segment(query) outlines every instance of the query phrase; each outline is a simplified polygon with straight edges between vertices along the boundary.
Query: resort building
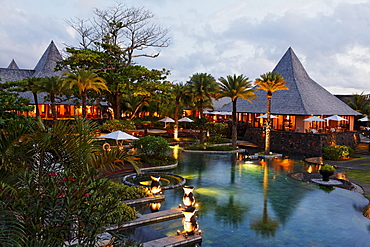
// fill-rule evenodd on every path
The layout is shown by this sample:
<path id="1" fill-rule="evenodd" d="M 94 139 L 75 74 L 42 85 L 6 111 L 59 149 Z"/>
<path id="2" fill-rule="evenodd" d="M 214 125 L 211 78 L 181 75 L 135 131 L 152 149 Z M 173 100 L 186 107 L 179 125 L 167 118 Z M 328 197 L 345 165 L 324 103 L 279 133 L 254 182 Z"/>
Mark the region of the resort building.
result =
<path id="1" fill-rule="evenodd" d="M 7 68 L 0 68 L 0 83 L 3 83 L 7 81 L 17 81 L 33 77 L 44 77 L 61 76 L 64 71 L 56 71 L 55 69 L 57 62 L 62 60 L 62 56 L 52 40 L 50 44 L 38 62 L 34 69 L 20 69 L 13 58 L 12 60 Z M 71 116 L 82 115 L 82 110 L 80 106 L 76 105 L 76 100 L 69 99 L 63 98 L 59 98 L 57 102 L 57 111 L 58 119 L 73 118 Z M 38 105 L 42 119 L 52 119 L 51 105 L 50 101 L 45 100 L 46 93 L 40 93 L 37 95 L 38 101 Z M 89 118 L 100 118 L 101 114 L 100 109 L 96 106 L 92 105 L 88 105 L 87 110 Z M 29 91 L 20 93 L 20 96 L 30 99 L 30 104 L 35 105 L 33 94 Z M 36 110 L 32 111 L 34 112 L 28 113 L 32 116 L 35 116 Z"/>
<path id="2" fill-rule="evenodd" d="M 280 90 L 273 93 L 271 104 L 271 112 L 276 118 L 272 118 L 272 125 L 275 130 L 279 130 L 299 132 L 307 132 L 311 131 L 323 133 L 329 131 L 354 131 L 354 126 L 355 116 L 361 115 L 335 96 L 311 79 L 291 47 L 289 48 L 276 66 L 273 71 L 283 76 L 289 90 Z M 259 89 L 254 89 L 257 99 L 251 102 L 241 99 L 237 99 L 237 111 L 239 121 L 246 122 L 252 127 L 263 127 L 265 118 L 257 118 L 265 113 L 267 102 L 266 91 Z M 313 116 L 323 119 L 334 115 L 338 115 L 346 120 L 338 121 L 329 120 L 321 121 L 303 121 L 306 119 Z M 223 112 L 232 112 L 232 104 L 230 103 L 216 110 Z"/>

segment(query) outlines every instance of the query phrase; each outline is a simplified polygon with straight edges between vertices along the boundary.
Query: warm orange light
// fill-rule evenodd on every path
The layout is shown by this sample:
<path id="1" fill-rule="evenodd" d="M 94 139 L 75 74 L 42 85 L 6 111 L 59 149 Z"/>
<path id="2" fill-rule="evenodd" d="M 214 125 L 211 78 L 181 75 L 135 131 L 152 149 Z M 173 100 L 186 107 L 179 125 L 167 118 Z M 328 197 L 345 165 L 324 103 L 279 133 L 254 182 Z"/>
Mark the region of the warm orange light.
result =
<path id="1" fill-rule="evenodd" d="M 307 170 L 308 173 L 312 173 L 312 166 L 309 166 Z"/>

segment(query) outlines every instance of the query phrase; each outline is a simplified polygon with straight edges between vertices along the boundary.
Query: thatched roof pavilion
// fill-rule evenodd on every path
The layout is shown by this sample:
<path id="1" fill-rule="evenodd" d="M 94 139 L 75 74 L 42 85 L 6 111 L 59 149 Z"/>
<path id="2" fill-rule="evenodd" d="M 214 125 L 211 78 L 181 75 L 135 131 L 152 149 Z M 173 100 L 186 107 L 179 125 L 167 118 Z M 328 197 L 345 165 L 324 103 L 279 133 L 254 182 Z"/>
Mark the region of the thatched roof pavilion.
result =
<path id="1" fill-rule="evenodd" d="M 310 127 L 310 126 L 313 123 L 302 121 L 310 116 L 317 116 L 324 118 L 333 115 L 339 115 L 349 120 L 342 123 L 347 130 L 353 130 L 354 115 L 362 115 L 355 111 L 342 101 L 333 95 L 313 80 L 311 79 L 291 47 L 289 48 L 276 66 L 273 71 L 283 76 L 287 86 L 291 90 L 281 90 L 273 93 L 271 108 L 271 113 L 280 117 L 272 122 L 276 129 L 289 130 L 302 132 Z M 251 103 L 242 99 L 238 99 L 237 104 L 237 111 L 240 117 L 240 120 L 250 122 L 255 128 L 262 120 L 255 120 L 255 117 L 265 113 L 267 101 L 266 92 L 260 89 L 256 89 L 255 94 L 257 95 L 257 99 Z M 230 103 L 216 110 L 220 111 L 232 111 L 232 104 Z M 315 127 L 324 128 L 324 122 Z M 328 123 L 333 126 L 339 123 Z"/>

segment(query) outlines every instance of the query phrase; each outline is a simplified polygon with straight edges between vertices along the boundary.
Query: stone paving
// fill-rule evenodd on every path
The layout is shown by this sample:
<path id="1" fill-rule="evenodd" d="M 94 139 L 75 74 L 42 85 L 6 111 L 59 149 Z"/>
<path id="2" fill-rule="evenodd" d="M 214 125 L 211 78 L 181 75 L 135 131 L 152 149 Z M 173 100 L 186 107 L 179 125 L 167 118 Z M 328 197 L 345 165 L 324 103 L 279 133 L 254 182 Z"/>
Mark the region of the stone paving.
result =
<path id="1" fill-rule="evenodd" d="M 364 159 L 356 159 L 343 162 L 337 162 L 325 161 L 325 163 L 335 166 L 340 169 L 344 171 L 351 169 L 354 169 L 366 171 L 370 171 L 370 166 L 368 165 L 364 165 L 362 164 L 369 163 L 370 163 L 370 156 L 368 153 L 367 155 L 361 154 L 355 154 L 356 157 L 364 157 Z M 350 179 L 350 182 L 360 186 L 363 190 L 364 192 L 364 196 L 370 200 L 370 184 L 364 183 L 363 182 L 352 179 Z"/>

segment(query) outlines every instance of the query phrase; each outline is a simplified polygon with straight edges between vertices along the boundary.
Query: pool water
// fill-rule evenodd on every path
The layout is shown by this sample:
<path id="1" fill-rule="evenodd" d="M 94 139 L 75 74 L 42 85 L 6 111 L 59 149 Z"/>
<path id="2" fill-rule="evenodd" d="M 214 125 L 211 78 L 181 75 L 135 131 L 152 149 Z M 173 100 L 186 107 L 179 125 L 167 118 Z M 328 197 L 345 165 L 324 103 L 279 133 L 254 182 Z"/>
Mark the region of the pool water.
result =
<path id="1" fill-rule="evenodd" d="M 370 219 L 363 216 L 362 209 L 368 204 L 368 200 L 360 194 L 343 189 L 337 188 L 330 190 L 320 189 L 318 185 L 308 184 L 293 180 L 287 177 L 287 173 L 305 171 L 312 168 L 298 159 L 286 159 L 254 160 L 250 163 L 239 161 L 237 154 L 210 154 L 186 153 L 178 152 L 179 166 L 171 172 L 183 176 L 187 181 L 186 185 L 190 185 L 195 187 L 194 193 L 196 201 L 199 205 L 199 210 L 197 220 L 202 231 L 203 241 L 201 246 L 234 246 L 315 246 L 370 246 Z M 183 188 L 163 191 L 166 198 L 161 207 L 161 211 L 176 207 L 182 202 Z M 180 219 L 149 225 L 166 236 L 177 234 L 175 230 L 184 230 Z"/>

